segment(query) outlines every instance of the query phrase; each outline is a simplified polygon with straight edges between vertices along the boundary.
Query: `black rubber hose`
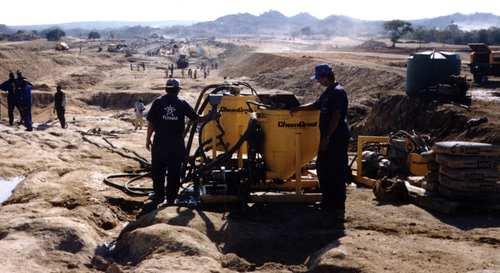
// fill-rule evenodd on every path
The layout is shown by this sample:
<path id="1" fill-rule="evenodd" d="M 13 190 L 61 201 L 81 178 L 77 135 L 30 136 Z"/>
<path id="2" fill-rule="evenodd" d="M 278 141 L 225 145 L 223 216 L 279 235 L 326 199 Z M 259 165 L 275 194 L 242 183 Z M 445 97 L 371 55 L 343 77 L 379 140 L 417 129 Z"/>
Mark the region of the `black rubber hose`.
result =
<path id="1" fill-rule="evenodd" d="M 127 194 L 131 195 L 140 196 L 145 196 L 150 195 L 148 194 L 154 190 L 151 188 L 134 188 L 129 186 L 129 184 L 134 182 L 147 176 L 151 175 L 150 171 L 146 173 L 130 173 L 114 174 L 109 176 L 104 179 L 104 183 L 107 185 L 120 190 Z M 119 184 L 112 181 L 112 180 L 117 178 L 132 178 L 123 184 Z"/>
<path id="2" fill-rule="evenodd" d="M 248 138 L 255 126 L 254 125 L 256 121 L 256 120 L 252 119 L 249 121 L 249 125 L 247 129 L 244 133 L 240 138 L 236 144 L 231 147 L 228 152 L 223 153 L 207 164 L 196 170 L 193 174 L 193 176 L 197 176 L 204 173 L 209 170 L 210 170 L 214 168 L 230 159 L 231 157 L 241 146 Z"/>

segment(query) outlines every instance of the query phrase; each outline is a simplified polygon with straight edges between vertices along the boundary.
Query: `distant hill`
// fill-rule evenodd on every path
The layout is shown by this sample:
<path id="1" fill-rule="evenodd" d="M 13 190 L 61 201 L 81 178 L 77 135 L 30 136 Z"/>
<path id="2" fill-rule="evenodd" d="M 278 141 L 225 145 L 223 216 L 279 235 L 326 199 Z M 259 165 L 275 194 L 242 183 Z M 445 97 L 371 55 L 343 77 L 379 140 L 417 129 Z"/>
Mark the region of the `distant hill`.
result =
<path id="1" fill-rule="evenodd" d="M 301 33 L 306 27 L 308 32 L 314 34 L 359 36 L 360 35 L 376 35 L 383 32 L 383 21 L 372 21 L 362 20 L 345 16 L 333 15 L 323 19 L 319 19 L 307 13 L 301 13 L 292 17 L 288 17 L 277 11 L 272 10 L 257 16 L 247 13 L 229 15 L 221 17 L 213 21 L 205 22 L 201 22 L 185 28 L 185 32 L 190 33 L 213 35 L 277 34 Z M 416 20 L 410 21 L 416 26 L 421 26 L 427 28 L 435 28 L 442 29 L 454 22 L 463 30 L 471 30 L 495 27 L 500 27 L 500 16 L 488 13 L 477 13 L 468 15 L 457 13 L 455 14 L 433 18 Z"/>
<path id="2" fill-rule="evenodd" d="M 486 29 L 492 27 L 500 27 L 500 16 L 495 15 L 490 13 L 476 13 L 467 15 L 459 13 L 455 13 L 450 15 L 427 19 L 415 20 L 411 22 L 417 26 L 422 26 L 428 28 L 435 28 L 442 29 L 449 25 L 453 23 L 457 25 L 463 30 L 469 30 Z"/>
<path id="3" fill-rule="evenodd" d="M 294 16 L 288 17 L 277 11 L 272 10 L 257 16 L 247 13 L 242 13 L 223 16 L 212 21 L 203 22 L 183 21 L 162 21 L 144 22 L 110 21 L 82 22 L 29 26 L 14 26 L 4 27 L 3 31 L 28 30 L 41 30 L 57 26 L 65 30 L 71 35 L 79 35 L 89 30 L 110 31 L 119 30 L 118 36 L 133 37 L 145 36 L 154 32 L 182 36 L 195 36 L 199 35 L 210 36 L 255 35 L 278 35 L 282 34 L 307 35 L 348 36 L 373 36 L 383 33 L 383 21 L 372 21 L 362 20 L 345 16 L 333 15 L 323 19 L 319 19 L 307 13 L 301 13 Z M 411 21 L 415 26 L 443 29 L 452 23 L 457 24 L 462 30 L 472 30 L 493 27 L 500 27 L 500 16 L 489 13 L 460 14 L 460 13 L 433 18 L 415 20 Z"/>
<path id="4" fill-rule="evenodd" d="M 191 25 L 196 22 L 194 21 L 165 20 L 167 21 L 151 21 L 147 22 L 133 21 L 99 21 L 79 22 L 75 22 L 56 24 L 32 25 L 12 26 L 8 26 L 12 29 L 21 30 L 41 30 L 54 27 L 59 27 L 65 30 L 75 29 L 92 30 L 105 30 L 114 29 L 137 26 L 145 26 L 159 28 L 169 27 L 177 25 L 186 26 Z"/>
<path id="5" fill-rule="evenodd" d="M 229 15 L 221 17 L 213 21 L 194 24 L 188 28 L 196 32 L 204 32 L 208 34 L 217 35 L 258 34 L 288 34 L 299 31 L 304 28 L 309 28 L 315 33 L 333 35 L 347 35 L 351 34 L 356 35 L 368 33 L 374 33 L 382 30 L 382 22 L 365 21 L 352 18 L 345 16 L 331 16 L 321 20 L 307 13 L 301 13 L 291 17 L 288 17 L 277 11 L 269 11 L 257 16 L 247 13 Z"/>

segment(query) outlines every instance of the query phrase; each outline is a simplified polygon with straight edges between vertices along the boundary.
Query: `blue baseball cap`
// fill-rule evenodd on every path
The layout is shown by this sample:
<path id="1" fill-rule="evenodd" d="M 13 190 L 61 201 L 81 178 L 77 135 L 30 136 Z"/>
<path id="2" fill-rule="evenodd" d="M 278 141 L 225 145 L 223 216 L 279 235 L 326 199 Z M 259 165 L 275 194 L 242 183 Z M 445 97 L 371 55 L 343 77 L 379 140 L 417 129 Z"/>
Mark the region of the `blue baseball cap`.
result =
<path id="1" fill-rule="evenodd" d="M 179 89 L 181 89 L 179 80 L 175 79 L 168 79 L 166 83 L 166 88 Z"/>
<path id="2" fill-rule="evenodd" d="M 317 64 L 315 68 L 315 73 L 311 78 L 311 80 L 318 80 L 322 77 L 333 75 L 334 72 L 332 67 L 328 64 Z"/>

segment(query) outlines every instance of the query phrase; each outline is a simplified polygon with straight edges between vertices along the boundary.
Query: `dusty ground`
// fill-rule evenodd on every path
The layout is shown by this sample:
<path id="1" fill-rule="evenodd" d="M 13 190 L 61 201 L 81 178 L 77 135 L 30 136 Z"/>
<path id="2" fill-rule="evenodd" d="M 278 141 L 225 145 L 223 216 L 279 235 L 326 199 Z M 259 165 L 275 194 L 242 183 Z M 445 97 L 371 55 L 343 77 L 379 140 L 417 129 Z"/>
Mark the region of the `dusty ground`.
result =
<path id="1" fill-rule="evenodd" d="M 28 78 L 38 85 L 46 84 L 52 90 L 57 82 L 64 82 L 70 100 L 68 112 L 69 129 L 60 129 L 51 112 L 49 91 L 39 91 L 34 95 L 36 130 L 32 133 L 24 132 L 21 127 L 7 128 L 3 106 L 0 131 L 0 178 L 24 176 L 14 193 L 0 208 L 0 252 L 3 261 L 0 272 L 313 272 L 500 272 L 500 216 L 493 213 L 453 216 L 447 216 L 429 212 L 410 204 L 394 205 L 377 203 L 370 190 L 350 187 L 348 197 L 347 220 L 344 226 L 328 224 L 323 215 L 312 207 L 299 205 L 254 205 L 244 214 L 230 207 L 194 209 L 174 207 L 164 208 L 135 220 L 144 199 L 126 195 L 101 183 L 106 175 L 138 167 L 138 163 L 86 142 L 81 132 L 101 128 L 102 136 L 86 136 L 89 140 L 105 146 L 102 135 L 118 147 L 125 147 L 149 158 L 143 146 L 145 131 L 133 131 L 130 121 L 132 103 L 140 96 L 149 101 L 160 94 L 165 75 L 163 70 L 157 68 L 167 63 L 163 57 L 135 56 L 148 64 L 147 72 L 130 71 L 128 60 L 122 55 L 99 53 L 89 49 L 82 52 L 54 53 L 46 43 L 32 45 L 20 44 L 0 45 L 0 73 L 21 66 Z M 294 92 L 304 101 L 312 100 L 321 90 L 306 80 L 316 62 L 333 62 L 339 79 L 349 91 L 351 101 L 350 118 L 355 133 L 383 134 L 399 129 L 413 129 L 434 134 L 439 139 L 473 139 L 499 143 L 499 110 L 496 87 L 473 91 L 476 96 L 471 110 L 467 111 L 455 105 L 428 105 L 408 100 L 404 95 L 404 55 L 398 54 L 348 51 L 332 52 L 275 53 L 280 44 L 274 44 L 273 53 L 265 52 L 242 56 L 227 61 L 223 71 L 213 73 L 208 80 L 185 80 L 184 97 L 192 102 L 203 85 L 220 81 L 222 76 L 251 80 L 263 90 L 279 89 Z M 470 117 L 488 115 L 489 123 L 467 130 L 464 124 Z M 419 118 L 420 106 L 425 109 Z M 38 60 L 33 66 L 29 59 Z"/>

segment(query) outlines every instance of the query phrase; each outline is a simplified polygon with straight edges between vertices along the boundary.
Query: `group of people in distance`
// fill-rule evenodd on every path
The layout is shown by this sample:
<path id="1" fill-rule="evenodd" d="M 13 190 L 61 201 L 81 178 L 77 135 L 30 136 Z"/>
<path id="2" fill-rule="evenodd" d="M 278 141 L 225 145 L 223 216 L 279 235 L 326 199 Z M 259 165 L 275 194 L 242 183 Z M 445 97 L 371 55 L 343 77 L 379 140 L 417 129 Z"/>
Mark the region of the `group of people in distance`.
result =
<path id="1" fill-rule="evenodd" d="M 15 73 L 11 71 L 7 80 L 0 84 L 0 90 L 7 92 L 7 108 L 9 123 L 10 126 L 14 126 L 14 115 L 15 109 L 18 109 L 20 116 L 19 124 L 25 125 L 27 131 L 33 131 L 32 112 L 32 92 L 33 86 L 23 75 L 19 70 Z M 61 86 L 56 87 L 57 90 L 54 96 L 54 113 L 56 113 L 62 128 L 66 128 L 65 114 L 66 98 Z"/>

